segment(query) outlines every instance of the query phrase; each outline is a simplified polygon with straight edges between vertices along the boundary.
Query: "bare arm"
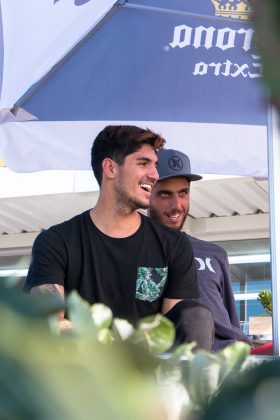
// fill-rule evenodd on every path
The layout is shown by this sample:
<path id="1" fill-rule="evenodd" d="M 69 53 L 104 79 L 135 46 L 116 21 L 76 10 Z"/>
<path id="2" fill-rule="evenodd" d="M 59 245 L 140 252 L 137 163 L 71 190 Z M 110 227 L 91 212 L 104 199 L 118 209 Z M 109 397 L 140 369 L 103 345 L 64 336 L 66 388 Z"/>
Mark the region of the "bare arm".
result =
<path id="1" fill-rule="evenodd" d="M 174 305 L 175 305 L 183 299 L 174 299 L 164 298 L 163 301 L 162 307 L 162 311 L 161 311 L 163 315 L 167 313 L 168 311 L 172 309 Z"/>
<path id="2" fill-rule="evenodd" d="M 31 295 L 46 294 L 54 294 L 60 298 L 63 303 L 64 303 L 64 287 L 60 285 L 56 284 L 45 284 L 43 285 L 37 286 L 32 288 L 30 292 Z M 71 329 L 72 325 L 70 321 L 64 318 L 65 314 L 64 310 L 58 312 L 58 316 L 59 320 L 58 322 L 58 326 L 60 330 Z"/>

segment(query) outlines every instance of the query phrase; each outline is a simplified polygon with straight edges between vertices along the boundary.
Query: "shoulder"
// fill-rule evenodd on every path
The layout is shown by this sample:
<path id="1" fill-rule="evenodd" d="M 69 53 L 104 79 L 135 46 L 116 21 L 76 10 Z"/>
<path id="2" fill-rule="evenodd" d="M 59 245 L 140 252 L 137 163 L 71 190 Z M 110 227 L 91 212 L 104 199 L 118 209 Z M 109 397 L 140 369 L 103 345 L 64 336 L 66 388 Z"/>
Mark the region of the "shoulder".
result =
<path id="1" fill-rule="evenodd" d="M 80 214 L 76 215 L 70 219 L 62 222 L 58 224 L 52 226 L 50 229 L 58 231 L 61 231 L 66 230 L 70 228 L 73 228 L 82 224 L 82 223 L 86 223 L 89 219 L 90 218 L 89 214 L 89 210 L 86 211 Z"/>
<path id="2" fill-rule="evenodd" d="M 193 247 L 195 254 L 196 252 L 210 254 L 216 258 L 220 260 L 224 260 L 228 258 L 226 250 L 220 246 L 211 242 L 205 241 L 186 234 L 188 237 Z"/>
<path id="3" fill-rule="evenodd" d="M 190 239 L 186 234 L 182 232 L 164 225 L 159 222 L 141 214 L 144 228 L 146 231 L 151 232 L 159 238 L 163 243 L 167 243 L 172 245 L 170 246 L 176 246 L 181 244 L 183 246 L 191 247 Z"/>
<path id="4" fill-rule="evenodd" d="M 38 244 L 42 242 L 48 241 L 52 241 L 63 240 L 63 238 L 67 238 L 73 234 L 78 230 L 79 230 L 82 225 L 87 222 L 89 215 L 88 211 L 87 211 L 75 216 L 68 220 L 52 226 L 45 230 L 40 233 L 35 240 L 35 244 Z"/>
<path id="5" fill-rule="evenodd" d="M 141 215 L 144 228 L 145 229 L 149 229 L 159 233 L 160 234 L 165 236 L 177 238 L 181 236 L 182 234 L 180 231 L 176 230 L 164 225 L 156 220 L 142 214 Z"/>

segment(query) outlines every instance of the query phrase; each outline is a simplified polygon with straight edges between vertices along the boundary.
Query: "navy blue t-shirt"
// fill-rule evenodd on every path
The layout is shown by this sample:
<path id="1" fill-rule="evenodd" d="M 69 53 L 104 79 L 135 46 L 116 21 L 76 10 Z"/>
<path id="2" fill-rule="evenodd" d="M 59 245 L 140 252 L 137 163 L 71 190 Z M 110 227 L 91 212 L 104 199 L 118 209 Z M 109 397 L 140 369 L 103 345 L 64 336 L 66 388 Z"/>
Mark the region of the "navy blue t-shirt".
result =
<path id="1" fill-rule="evenodd" d="M 201 302 L 211 310 L 213 316 L 215 328 L 215 336 L 213 350 L 216 351 L 238 340 L 244 341 L 250 344 L 250 340 L 241 330 L 231 283 L 231 278 L 227 253 L 223 248 L 215 244 L 198 239 L 187 234 L 190 240 L 193 248 L 194 257 L 196 261 L 198 282 L 201 298 Z"/>

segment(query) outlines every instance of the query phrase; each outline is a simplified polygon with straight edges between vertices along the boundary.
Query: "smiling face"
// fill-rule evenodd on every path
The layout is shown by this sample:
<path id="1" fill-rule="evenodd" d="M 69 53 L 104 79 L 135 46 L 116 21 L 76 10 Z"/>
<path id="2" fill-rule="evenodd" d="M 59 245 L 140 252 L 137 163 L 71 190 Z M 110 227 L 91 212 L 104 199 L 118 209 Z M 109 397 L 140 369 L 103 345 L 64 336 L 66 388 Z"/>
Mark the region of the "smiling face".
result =
<path id="1" fill-rule="evenodd" d="M 122 206 L 131 208 L 133 210 L 140 208 L 148 208 L 152 188 L 158 180 L 157 163 L 157 157 L 155 151 L 151 145 L 143 145 L 139 150 L 125 157 L 125 159 L 122 165 L 118 165 L 118 174 L 115 181 L 115 191 L 119 202 Z"/>
<path id="2" fill-rule="evenodd" d="M 167 226 L 180 230 L 183 226 L 185 220 L 188 214 L 189 206 L 190 182 L 184 177 L 174 177 L 159 181 L 157 183 L 153 188 L 150 201 L 149 212 L 149 216 Z"/>

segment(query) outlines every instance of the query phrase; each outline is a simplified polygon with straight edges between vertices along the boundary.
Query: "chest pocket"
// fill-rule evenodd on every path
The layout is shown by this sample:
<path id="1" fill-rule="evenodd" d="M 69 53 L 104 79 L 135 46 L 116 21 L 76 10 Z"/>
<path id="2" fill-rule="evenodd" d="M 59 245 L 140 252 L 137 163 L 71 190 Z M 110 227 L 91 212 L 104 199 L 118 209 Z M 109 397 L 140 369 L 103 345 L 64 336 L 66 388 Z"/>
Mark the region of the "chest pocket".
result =
<path id="1" fill-rule="evenodd" d="M 136 292 L 135 297 L 140 300 L 144 301 L 153 302 L 161 296 L 163 289 L 168 277 L 168 267 L 161 267 L 157 268 L 151 267 L 138 267 L 137 269 Z"/>

